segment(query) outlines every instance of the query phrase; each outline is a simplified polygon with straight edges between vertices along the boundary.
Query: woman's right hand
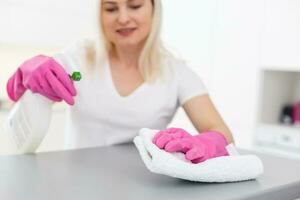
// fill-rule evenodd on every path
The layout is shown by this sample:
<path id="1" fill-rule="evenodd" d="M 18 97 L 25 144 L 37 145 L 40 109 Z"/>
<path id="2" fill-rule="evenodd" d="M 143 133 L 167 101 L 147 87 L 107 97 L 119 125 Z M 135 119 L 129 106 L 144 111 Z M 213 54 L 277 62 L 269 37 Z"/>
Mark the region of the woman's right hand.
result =
<path id="1" fill-rule="evenodd" d="M 38 55 L 24 62 L 13 75 L 9 80 L 7 84 L 7 88 L 8 96 L 14 101 L 18 101 L 28 88 L 34 93 L 38 93 L 48 98 L 53 101 L 58 102 L 63 100 L 70 105 L 74 105 L 74 98 L 73 98 L 76 94 L 76 90 L 74 86 L 72 81 L 67 73 L 62 66 L 58 63 L 51 57 L 46 56 L 42 55 Z"/>

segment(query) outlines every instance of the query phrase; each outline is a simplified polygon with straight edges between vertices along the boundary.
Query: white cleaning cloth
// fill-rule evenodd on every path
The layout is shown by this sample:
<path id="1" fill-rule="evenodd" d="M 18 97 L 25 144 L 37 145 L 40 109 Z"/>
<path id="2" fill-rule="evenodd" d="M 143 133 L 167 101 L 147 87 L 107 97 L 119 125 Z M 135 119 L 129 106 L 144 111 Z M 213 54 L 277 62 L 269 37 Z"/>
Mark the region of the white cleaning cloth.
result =
<path id="1" fill-rule="evenodd" d="M 156 145 L 152 143 L 152 137 L 159 131 L 144 128 L 139 131 L 139 135 L 135 137 L 133 141 L 139 152 L 142 159 L 146 166 L 151 172 L 192 181 L 207 182 L 229 182 L 249 180 L 257 178 L 261 174 L 263 173 L 263 165 L 260 159 L 254 155 L 239 155 L 234 146 L 228 144 L 227 149 L 230 155 L 210 159 L 198 164 L 194 164 L 186 160 L 183 153 L 170 153 L 160 149 Z"/>

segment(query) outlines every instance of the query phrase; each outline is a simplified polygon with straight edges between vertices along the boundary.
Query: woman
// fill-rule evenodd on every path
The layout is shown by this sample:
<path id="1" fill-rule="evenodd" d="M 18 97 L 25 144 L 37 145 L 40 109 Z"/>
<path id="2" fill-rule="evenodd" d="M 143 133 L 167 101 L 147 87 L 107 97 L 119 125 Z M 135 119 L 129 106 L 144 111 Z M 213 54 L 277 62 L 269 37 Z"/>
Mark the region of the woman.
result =
<path id="1" fill-rule="evenodd" d="M 161 0 L 101 0 L 99 7 L 99 38 L 95 41 L 83 41 L 75 44 L 61 53 L 51 57 L 40 55 L 32 58 L 23 63 L 7 83 L 7 90 L 11 99 L 15 101 L 25 101 L 26 97 L 20 99 L 27 90 L 46 97 L 48 102 L 47 106 L 51 108 L 52 102 L 59 102 L 63 100 L 69 104 L 66 134 L 66 148 L 79 148 L 114 144 L 132 140 L 140 128 L 144 127 L 161 130 L 152 140 L 158 147 L 170 152 L 179 151 L 185 153 L 188 160 L 197 163 L 213 157 L 228 155 L 224 147 L 233 141 L 232 135 L 213 105 L 200 78 L 186 66 L 184 62 L 176 58 L 165 49 L 160 39 L 161 19 Z M 179 106 L 182 106 L 195 127 L 201 134 L 194 136 L 181 129 L 176 128 L 166 129 Z M 81 81 L 74 84 L 66 73 L 75 67 L 81 71 L 83 77 Z M 38 123 L 31 123 L 31 130 L 43 130 Z M 25 117 L 30 118 L 30 113 Z"/>

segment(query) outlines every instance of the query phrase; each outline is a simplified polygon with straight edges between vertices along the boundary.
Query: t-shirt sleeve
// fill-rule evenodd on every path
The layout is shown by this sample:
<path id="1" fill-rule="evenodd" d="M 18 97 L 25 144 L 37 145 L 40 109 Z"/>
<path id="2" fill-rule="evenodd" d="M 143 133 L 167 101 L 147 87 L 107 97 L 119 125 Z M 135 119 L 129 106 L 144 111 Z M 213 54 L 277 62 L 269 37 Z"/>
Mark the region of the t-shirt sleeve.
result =
<path id="1" fill-rule="evenodd" d="M 178 100 L 180 105 L 182 105 L 187 101 L 194 97 L 209 93 L 208 92 L 207 89 L 205 85 L 199 75 L 194 72 L 189 66 L 184 63 L 182 63 L 177 67 L 177 71 L 178 91 Z"/>

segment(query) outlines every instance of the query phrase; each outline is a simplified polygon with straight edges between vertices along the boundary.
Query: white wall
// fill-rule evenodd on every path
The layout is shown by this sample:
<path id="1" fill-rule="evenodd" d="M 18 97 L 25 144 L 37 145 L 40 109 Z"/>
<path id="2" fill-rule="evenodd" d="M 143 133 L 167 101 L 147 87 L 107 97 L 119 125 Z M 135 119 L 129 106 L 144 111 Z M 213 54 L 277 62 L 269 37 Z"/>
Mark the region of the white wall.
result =
<path id="1" fill-rule="evenodd" d="M 266 0 L 265 21 L 264 32 L 263 36 L 262 45 L 262 65 L 267 66 L 277 67 L 284 68 L 300 68 L 300 4 L 300 0 Z"/>
<path id="2" fill-rule="evenodd" d="M 216 18 L 216 0 L 184 0 L 186 1 L 178 0 L 163 0 L 164 9 L 163 38 L 169 48 L 172 48 L 178 55 L 187 60 L 194 69 L 208 85 L 212 74 L 212 63 L 213 53 L 212 55 L 214 40 L 213 42 L 214 29 L 214 25 Z"/>
<path id="3" fill-rule="evenodd" d="M 260 45 L 261 31 L 263 26 L 264 8 L 264 1 L 258 0 L 229 0 L 225 1 L 219 0 L 217 4 L 217 19 L 215 25 L 214 37 L 213 66 L 213 74 L 211 88 L 213 98 L 218 108 L 231 128 L 236 139 L 237 143 L 244 142 L 248 143 L 253 132 L 255 116 L 257 85 L 257 70 L 260 64 Z"/>
<path id="4" fill-rule="evenodd" d="M 24 1 L 12 0 L 0 0 L 0 24 L 1 28 L 0 35 L 0 43 L 22 43 L 34 45 L 56 45 L 66 44 L 80 38 L 84 35 L 91 35 L 93 30 L 93 7 L 96 0 L 66 0 L 62 1 L 58 0 L 28 0 Z"/>

